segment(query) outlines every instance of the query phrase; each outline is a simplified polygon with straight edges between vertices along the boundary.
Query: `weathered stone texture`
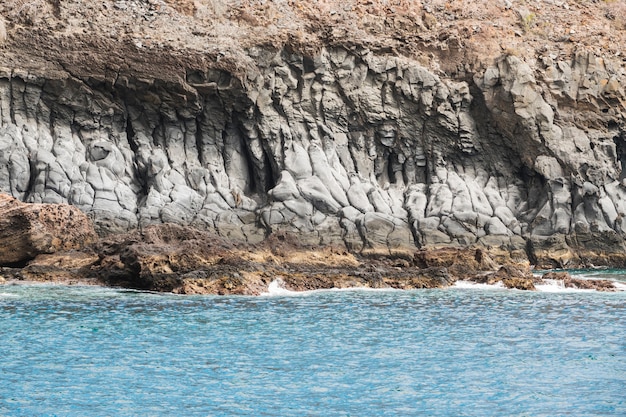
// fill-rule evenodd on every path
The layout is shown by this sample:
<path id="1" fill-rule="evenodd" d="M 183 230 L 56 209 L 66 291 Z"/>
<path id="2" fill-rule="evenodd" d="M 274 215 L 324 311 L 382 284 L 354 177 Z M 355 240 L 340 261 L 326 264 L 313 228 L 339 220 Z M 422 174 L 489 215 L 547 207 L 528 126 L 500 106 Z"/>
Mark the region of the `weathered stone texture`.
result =
<path id="1" fill-rule="evenodd" d="M 569 254 L 588 248 L 593 239 L 609 236 L 620 249 L 624 246 L 626 195 L 621 168 L 626 158 L 623 75 L 613 71 L 606 61 L 589 53 L 579 53 L 570 61 L 556 60 L 547 52 L 533 66 L 513 56 L 501 56 L 492 65 L 462 79 L 440 76 L 408 58 L 375 54 L 366 49 L 323 48 L 317 56 L 306 57 L 284 50 L 250 49 L 256 66 L 242 75 L 205 67 L 190 67 L 177 83 L 119 75 L 111 80 L 65 76 L 48 79 L 15 70 L 0 72 L 0 189 L 24 201 L 73 204 L 93 217 L 99 233 L 111 233 L 156 223 L 169 222 L 213 230 L 233 240 L 260 241 L 266 234 L 281 230 L 297 231 L 305 243 L 343 244 L 354 250 L 424 246 L 484 246 L 514 252 L 529 249 L 537 262 L 546 262 L 545 256 L 562 265 L 581 256 Z M 552 247 L 545 239 L 556 234 L 564 237 Z M 592 248 L 599 257 L 612 248 Z"/>
<path id="2" fill-rule="evenodd" d="M 25 262 L 40 254 L 50 254 L 58 251 L 82 248 L 96 239 L 96 234 L 87 216 L 74 207 L 66 205 L 40 204 L 25 204 L 6 194 L 0 194 L 0 265 L 17 264 Z"/>

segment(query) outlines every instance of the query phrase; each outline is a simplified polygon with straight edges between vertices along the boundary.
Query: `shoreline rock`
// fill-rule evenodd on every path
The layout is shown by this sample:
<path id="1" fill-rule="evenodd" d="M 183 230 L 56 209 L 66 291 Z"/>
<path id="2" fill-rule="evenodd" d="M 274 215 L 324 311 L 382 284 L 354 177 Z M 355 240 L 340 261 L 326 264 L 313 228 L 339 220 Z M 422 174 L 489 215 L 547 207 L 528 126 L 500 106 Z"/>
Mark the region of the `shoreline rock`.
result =
<path id="1" fill-rule="evenodd" d="M 562 283 L 565 288 L 581 289 L 594 290 L 604 292 L 610 292 L 619 291 L 612 281 L 599 279 L 581 279 L 572 277 L 567 271 L 551 271 L 544 274 L 541 279 L 544 280 L 554 280 L 562 282 Z"/>
<path id="2" fill-rule="evenodd" d="M 15 1 L 0 2 L 0 142 L 0 190 L 28 203 L 69 203 L 90 217 L 99 236 L 126 237 L 86 249 L 62 243 L 76 228 L 49 233 L 35 245 L 25 234 L 19 249 L 6 261 L 20 267 L 35 256 L 72 247 L 99 258 L 97 263 L 67 269 L 127 285 L 180 292 L 194 275 L 197 285 L 223 282 L 210 291 L 255 292 L 273 261 L 253 259 L 242 248 L 263 252 L 265 240 L 290 234 L 304 247 L 296 253 L 303 258 L 330 246 L 349 251 L 363 269 L 361 278 L 339 271 L 335 281 L 379 285 L 371 266 L 399 286 L 443 285 L 444 274 L 418 275 L 429 268 L 444 268 L 451 279 L 491 279 L 513 287 L 531 289 L 534 284 L 524 273 L 498 272 L 500 267 L 572 268 L 605 265 L 626 268 L 626 116 L 625 5 L 621 2 L 563 2 L 537 0 L 524 18 L 506 2 L 429 0 L 425 2 L 347 1 L 338 8 L 333 2 L 227 1 L 215 8 L 192 1 L 124 1 L 124 5 L 70 0 L 34 3 L 28 8 L 15 7 Z M 150 225 L 178 223 L 188 238 L 144 235 Z M 240 259 L 229 259 L 192 228 L 218 235 Z M 33 262 L 22 274 L 43 276 L 53 270 L 50 259 Z M 240 286 L 237 268 L 250 273 L 251 288 Z M 421 277 L 414 282 L 394 275 L 398 270 Z M 286 262 L 280 253 L 271 253 L 284 270 Z M 9 227 L 21 228 L 19 219 L 8 219 Z"/>
<path id="3" fill-rule="evenodd" d="M 74 249 L 79 249 L 95 241 L 97 236 L 91 223 L 85 214 L 75 207 L 69 205 L 49 204 L 27 204 L 5 194 L 0 194 L 0 265 L 18 265 L 29 261 L 41 254 L 47 254 Z"/>
<path id="4" fill-rule="evenodd" d="M 616 291 L 611 281 L 590 281 L 573 278 L 567 272 L 549 272 L 541 278 L 534 277 L 529 263 L 509 260 L 503 264 L 493 261 L 488 250 L 481 248 L 437 248 L 398 252 L 394 254 L 374 251 L 354 253 L 338 246 L 312 247 L 301 244 L 296 236 L 287 233 L 271 235 L 259 244 L 233 243 L 212 233 L 174 224 L 152 226 L 125 234 L 106 237 L 77 249 L 61 250 L 51 254 L 40 254 L 21 267 L 0 267 L 0 273 L 8 283 L 14 280 L 40 282 L 99 285 L 182 294 L 259 295 L 267 292 L 272 282 L 278 279 L 285 290 L 302 291 L 337 288 L 390 288 L 407 290 L 450 287 L 458 280 L 490 284 L 502 282 L 505 287 L 523 290 L 535 290 L 535 285 L 551 280 L 563 281 L 563 287 Z"/>

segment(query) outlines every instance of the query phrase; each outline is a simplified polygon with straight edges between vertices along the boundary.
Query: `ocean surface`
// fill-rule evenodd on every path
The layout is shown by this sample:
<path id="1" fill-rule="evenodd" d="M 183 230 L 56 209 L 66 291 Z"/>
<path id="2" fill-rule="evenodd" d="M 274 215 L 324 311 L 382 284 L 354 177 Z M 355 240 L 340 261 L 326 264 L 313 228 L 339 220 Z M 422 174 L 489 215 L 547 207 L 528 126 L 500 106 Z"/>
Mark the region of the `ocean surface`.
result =
<path id="1" fill-rule="evenodd" d="M 24 284 L 0 286 L 0 416 L 626 416 L 626 292 L 567 291 L 556 286 L 543 292 L 527 292 L 464 284 L 445 290 L 391 291 L 324 291 L 294 294 L 274 286 L 270 295 L 257 297 L 179 296 L 94 287 Z M 623 281 L 623 271 L 599 273 Z"/>

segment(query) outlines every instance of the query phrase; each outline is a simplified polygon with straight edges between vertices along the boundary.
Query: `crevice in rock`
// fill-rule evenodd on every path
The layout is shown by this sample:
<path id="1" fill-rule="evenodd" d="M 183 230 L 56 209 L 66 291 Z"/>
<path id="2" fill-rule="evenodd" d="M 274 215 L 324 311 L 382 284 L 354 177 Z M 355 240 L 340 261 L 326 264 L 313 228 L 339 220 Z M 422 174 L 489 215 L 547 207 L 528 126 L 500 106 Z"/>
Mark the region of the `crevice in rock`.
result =
<path id="1" fill-rule="evenodd" d="M 15 114 L 15 110 L 16 106 L 14 102 L 14 82 L 12 78 L 10 78 L 9 81 L 9 103 L 10 107 L 9 112 L 10 119 L 12 124 L 16 125 Z"/>
<path id="2" fill-rule="evenodd" d="M 162 113 L 158 113 L 158 122 L 154 128 L 152 134 L 152 143 L 155 148 L 160 148 L 163 144 L 163 148 L 166 144 L 165 135 L 165 119 Z"/>
<path id="3" fill-rule="evenodd" d="M 269 156 L 265 148 L 264 149 L 264 163 L 263 163 L 265 174 L 266 182 L 264 187 L 266 192 L 273 188 L 277 185 L 277 175 L 275 175 L 272 166 Z"/>
<path id="4" fill-rule="evenodd" d="M 24 195 L 24 202 L 31 202 L 35 200 L 33 194 L 35 190 L 36 175 L 37 173 L 36 167 L 37 161 L 33 160 L 34 159 L 29 158 L 29 170 L 30 168 L 29 182 L 26 191 Z"/>
<path id="5" fill-rule="evenodd" d="M 312 58 L 308 56 L 304 56 L 303 59 L 303 66 L 304 72 L 305 74 L 309 73 L 313 73 L 315 70 L 315 64 L 313 59 Z"/>
<path id="6" fill-rule="evenodd" d="M 421 234 L 418 229 L 418 221 L 412 214 L 411 206 L 409 208 L 409 194 L 405 192 L 402 207 L 406 210 L 407 214 L 407 219 L 409 230 L 413 238 L 414 245 L 418 248 L 421 248 L 423 245 Z M 424 215 L 424 213 L 421 214 Z"/>
<path id="7" fill-rule="evenodd" d="M 518 179 L 519 177 L 526 186 L 526 198 L 525 200 L 528 204 L 527 208 L 528 210 L 526 214 L 528 214 L 532 217 L 536 216 L 537 210 L 541 209 L 548 200 L 549 195 L 547 181 L 543 176 L 527 167 L 524 164 L 515 175 Z M 531 221 L 534 219 L 530 218 L 527 220 Z"/>
<path id="8" fill-rule="evenodd" d="M 127 140 L 132 151 L 136 154 L 137 154 L 139 149 L 137 144 L 135 140 L 135 132 L 132 126 L 132 122 L 130 118 L 130 115 L 127 108 L 126 114 L 125 133 L 126 131 Z"/>
<path id="9" fill-rule="evenodd" d="M 531 265 L 538 265 L 538 260 L 536 254 L 535 256 L 534 246 L 532 241 L 529 237 L 526 241 L 525 249 L 526 255 Z"/>
<path id="10" fill-rule="evenodd" d="M 244 137 L 244 135 L 240 133 L 239 137 L 240 139 L 240 147 L 246 166 L 247 166 L 248 176 L 247 182 L 248 190 L 243 190 L 255 194 L 262 195 L 269 191 L 263 188 L 263 178 L 260 171 L 263 167 L 257 167 L 252 158 L 248 144 Z"/>
<path id="11" fill-rule="evenodd" d="M 396 184 L 396 177 L 394 169 L 394 154 L 390 153 L 387 158 L 386 164 L 388 180 L 390 184 Z"/>
<path id="12" fill-rule="evenodd" d="M 613 137 L 613 142 L 615 143 L 616 147 L 617 160 L 621 169 L 619 177 L 619 180 L 623 180 L 626 176 L 626 136 L 624 133 L 620 133 L 620 134 Z"/>
<path id="13" fill-rule="evenodd" d="M 203 133 L 202 129 L 203 121 L 203 112 L 195 118 L 195 143 L 199 162 L 201 166 L 205 166 L 203 142 L 202 137 Z"/>
<path id="14" fill-rule="evenodd" d="M 3 262 L 2 267 L 7 268 L 11 268 L 20 269 L 24 268 L 28 265 L 31 260 L 32 259 L 26 259 L 20 261 L 9 263 L 4 263 Z"/>
<path id="15" fill-rule="evenodd" d="M 259 116 L 256 109 L 254 112 L 243 112 L 245 113 L 234 112 L 231 116 L 234 124 L 234 128 L 238 130 L 241 143 L 240 147 L 247 165 L 250 179 L 250 191 L 258 196 L 262 201 L 266 201 L 267 197 L 267 191 L 275 187 L 276 183 L 274 169 L 269 156 L 270 151 L 269 146 L 256 129 L 250 129 L 245 127 L 249 123 L 252 125 L 256 124 Z M 257 155 L 258 151 L 250 148 L 253 146 L 260 146 L 261 155 Z"/>
<path id="16" fill-rule="evenodd" d="M 434 155 L 432 145 L 427 146 L 429 142 L 426 140 L 427 124 L 425 119 L 422 124 L 422 129 L 418 137 L 418 139 L 421 144 L 425 157 L 425 164 L 422 168 L 423 183 L 427 185 L 427 186 L 431 184 L 432 180 L 432 175 L 434 171 Z M 430 194 L 428 193 L 429 187 L 426 187 L 426 196 L 428 200 Z"/>
<path id="17" fill-rule="evenodd" d="M 136 180 L 139 186 L 139 189 L 136 196 L 136 203 L 137 209 L 143 206 L 149 191 L 148 180 L 145 173 L 140 168 L 141 164 L 139 164 L 137 160 L 139 153 L 139 146 L 136 139 L 136 133 L 133 127 L 128 103 L 124 103 L 125 112 L 124 116 L 125 126 L 125 130 L 127 141 L 133 153 L 134 165 L 134 169 L 136 173 Z"/>

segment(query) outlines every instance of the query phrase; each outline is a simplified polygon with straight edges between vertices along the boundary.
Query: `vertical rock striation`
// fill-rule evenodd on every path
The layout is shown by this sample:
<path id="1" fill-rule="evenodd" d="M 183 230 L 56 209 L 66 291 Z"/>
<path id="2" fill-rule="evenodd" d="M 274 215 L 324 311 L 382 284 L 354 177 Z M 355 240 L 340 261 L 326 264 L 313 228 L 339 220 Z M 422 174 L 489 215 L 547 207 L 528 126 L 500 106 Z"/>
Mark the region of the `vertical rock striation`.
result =
<path id="1" fill-rule="evenodd" d="M 563 266 L 571 262 L 623 262 L 626 203 L 623 166 L 626 161 L 626 136 L 623 75 L 598 56 L 580 51 L 571 61 L 555 59 L 548 51 L 531 65 L 509 54 L 480 69 L 453 75 L 427 69 L 415 60 L 360 48 L 327 47 L 309 56 L 284 48 L 252 47 L 247 52 L 252 63 L 245 71 L 224 69 L 205 62 L 190 62 L 177 78 L 159 77 L 157 69 L 151 74 L 58 71 L 51 75 L 12 69 L 0 69 L 0 189 L 26 202 L 73 204 L 94 219 L 98 232 L 106 234 L 164 222 L 215 230 L 224 237 L 253 243 L 276 231 L 296 231 L 305 244 L 343 244 L 353 251 L 391 251 L 405 248 L 476 245 L 506 252 L 544 265 Z"/>

